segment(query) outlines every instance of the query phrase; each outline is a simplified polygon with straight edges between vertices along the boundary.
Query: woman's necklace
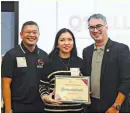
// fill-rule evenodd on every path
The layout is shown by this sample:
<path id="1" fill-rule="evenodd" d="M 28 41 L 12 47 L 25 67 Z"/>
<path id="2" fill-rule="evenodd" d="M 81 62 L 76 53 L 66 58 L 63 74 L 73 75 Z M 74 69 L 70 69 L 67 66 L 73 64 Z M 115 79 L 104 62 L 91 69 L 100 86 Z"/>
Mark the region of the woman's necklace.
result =
<path id="1" fill-rule="evenodd" d="M 68 71 L 68 67 L 70 63 L 70 57 L 66 66 L 66 64 L 65 64 L 61 57 L 60 58 L 60 59 L 62 63 L 66 68 Z"/>

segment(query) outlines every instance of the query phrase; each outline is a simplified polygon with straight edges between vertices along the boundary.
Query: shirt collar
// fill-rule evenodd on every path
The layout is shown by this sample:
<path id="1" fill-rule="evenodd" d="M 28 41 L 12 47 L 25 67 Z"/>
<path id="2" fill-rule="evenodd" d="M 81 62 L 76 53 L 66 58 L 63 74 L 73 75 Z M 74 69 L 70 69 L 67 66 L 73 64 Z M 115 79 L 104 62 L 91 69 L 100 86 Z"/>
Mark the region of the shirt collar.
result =
<path id="1" fill-rule="evenodd" d="M 103 50 L 105 49 L 105 45 L 104 45 L 99 48 L 96 47 L 96 44 L 94 44 L 94 50 L 100 50 L 98 49 Z"/>
<path id="2" fill-rule="evenodd" d="M 33 52 L 31 52 L 24 46 L 23 42 L 21 42 L 20 47 L 23 52 L 23 53 L 27 54 L 28 53 L 35 53 L 39 54 L 39 50 L 36 44 L 35 48 Z"/>

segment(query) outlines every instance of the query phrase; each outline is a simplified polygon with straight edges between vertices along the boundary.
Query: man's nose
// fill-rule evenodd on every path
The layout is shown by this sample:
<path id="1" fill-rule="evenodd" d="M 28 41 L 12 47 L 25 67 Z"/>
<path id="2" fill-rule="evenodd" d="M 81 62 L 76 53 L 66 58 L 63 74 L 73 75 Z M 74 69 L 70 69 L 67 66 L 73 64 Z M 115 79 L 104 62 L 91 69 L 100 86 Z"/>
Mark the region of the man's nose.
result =
<path id="1" fill-rule="evenodd" d="M 32 32 L 31 31 L 29 35 L 31 36 L 34 36 L 34 33 Z"/>
<path id="2" fill-rule="evenodd" d="M 95 26 L 94 31 L 94 32 L 98 32 L 97 28 Z"/>

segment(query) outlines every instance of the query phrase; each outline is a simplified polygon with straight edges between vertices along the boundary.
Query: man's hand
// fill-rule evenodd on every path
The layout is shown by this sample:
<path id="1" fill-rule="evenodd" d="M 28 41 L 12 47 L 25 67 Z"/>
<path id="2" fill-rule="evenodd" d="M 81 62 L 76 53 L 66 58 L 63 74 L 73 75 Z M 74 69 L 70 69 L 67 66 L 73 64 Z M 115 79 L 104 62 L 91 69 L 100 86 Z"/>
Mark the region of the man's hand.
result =
<path id="1" fill-rule="evenodd" d="M 111 107 L 105 112 L 108 113 L 119 113 L 119 110 L 118 110 L 112 106 L 113 107 Z"/>
<path id="2" fill-rule="evenodd" d="M 13 110 L 11 110 L 7 112 L 5 110 L 5 113 L 13 113 Z"/>
<path id="3" fill-rule="evenodd" d="M 49 103 L 58 105 L 62 103 L 60 102 L 59 102 L 53 99 L 49 96 L 44 96 L 43 99 L 43 101 Z"/>

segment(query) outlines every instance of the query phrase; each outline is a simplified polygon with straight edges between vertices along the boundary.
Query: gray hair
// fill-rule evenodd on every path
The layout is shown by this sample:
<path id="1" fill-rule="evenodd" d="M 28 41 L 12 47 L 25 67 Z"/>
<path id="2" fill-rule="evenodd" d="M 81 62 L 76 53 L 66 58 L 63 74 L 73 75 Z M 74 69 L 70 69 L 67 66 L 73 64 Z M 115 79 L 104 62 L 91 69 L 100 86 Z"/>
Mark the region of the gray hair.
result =
<path id="1" fill-rule="evenodd" d="M 89 22 L 92 18 L 97 19 L 102 19 L 106 25 L 107 23 L 106 17 L 101 14 L 95 14 L 91 15 L 88 19 L 88 24 Z"/>

